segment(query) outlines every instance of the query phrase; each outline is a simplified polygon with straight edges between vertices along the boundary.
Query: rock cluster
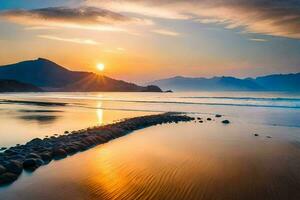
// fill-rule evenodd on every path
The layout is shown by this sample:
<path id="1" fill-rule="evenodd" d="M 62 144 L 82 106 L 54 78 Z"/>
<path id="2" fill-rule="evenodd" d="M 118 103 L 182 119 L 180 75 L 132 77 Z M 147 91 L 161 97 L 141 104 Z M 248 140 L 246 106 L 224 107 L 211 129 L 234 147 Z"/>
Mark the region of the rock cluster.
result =
<path id="1" fill-rule="evenodd" d="M 36 170 L 37 168 L 50 162 L 54 159 L 61 159 L 78 152 L 86 150 L 92 147 L 109 141 L 110 140 L 123 136 L 135 130 L 159 124 L 186 121 L 191 121 L 195 119 L 188 116 L 175 113 L 166 113 L 162 114 L 152 115 L 127 119 L 112 124 L 70 132 L 65 132 L 65 134 L 55 137 L 56 136 L 47 137 L 43 139 L 36 138 L 23 145 L 18 145 L 9 148 L 2 153 L 0 153 L 0 185 L 10 183 L 16 180 L 23 170 L 32 171 Z"/>

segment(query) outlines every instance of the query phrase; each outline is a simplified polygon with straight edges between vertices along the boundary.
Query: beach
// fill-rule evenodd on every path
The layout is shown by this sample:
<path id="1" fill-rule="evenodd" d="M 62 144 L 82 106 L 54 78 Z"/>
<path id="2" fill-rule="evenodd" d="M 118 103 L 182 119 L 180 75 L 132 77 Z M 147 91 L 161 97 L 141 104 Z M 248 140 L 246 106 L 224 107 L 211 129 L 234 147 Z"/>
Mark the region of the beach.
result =
<path id="1" fill-rule="evenodd" d="M 61 102 L 68 103 L 64 106 L 41 106 L 21 104 L 1 104 L 1 112 L 11 113 L 8 118 L 2 120 L 18 121 L 23 126 L 32 127 L 34 135 L 12 139 L 6 134 L 7 130 L 2 128 L 0 132 L 4 138 L 1 146 L 12 146 L 18 143 L 22 144 L 38 137 L 51 136 L 59 129 L 65 129 L 56 133 L 61 134 L 66 130 L 70 131 L 83 128 L 79 127 L 80 115 L 83 117 L 81 125 L 87 127 L 99 124 L 109 124 L 121 119 L 154 114 L 170 111 L 180 111 L 196 119 L 192 121 L 158 125 L 138 130 L 121 137 L 60 160 L 55 160 L 46 165 L 40 167 L 34 172 L 23 172 L 17 181 L 9 185 L 0 188 L 0 197 L 6 199 L 74 199 L 299 199 L 299 189 L 300 175 L 299 171 L 300 159 L 299 137 L 300 129 L 298 125 L 299 101 L 297 96 L 284 96 L 284 94 L 263 94 L 245 94 L 241 93 L 231 94 L 214 94 L 215 99 L 206 94 L 125 94 L 103 94 L 80 94 L 75 98 L 71 98 L 70 94 L 50 94 L 46 96 L 28 97 L 20 95 L 16 97 L 11 94 L 10 99 Z M 24 116 L 60 116 L 52 121 L 24 120 Z M 99 108 L 103 111 L 101 123 L 97 120 Z M 39 112 L 22 112 L 25 110 L 43 110 Z M 230 120 L 229 125 L 221 122 L 226 119 Z M 65 124 L 67 120 L 77 122 Z M 101 102 L 102 108 L 96 107 Z M 206 99 L 196 98 L 206 96 Z M 52 113 L 44 110 L 54 110 Z M 216 117 L 217 113 L 223 116 Z M 16 126 L 16 135 L 19 130 Z"/>

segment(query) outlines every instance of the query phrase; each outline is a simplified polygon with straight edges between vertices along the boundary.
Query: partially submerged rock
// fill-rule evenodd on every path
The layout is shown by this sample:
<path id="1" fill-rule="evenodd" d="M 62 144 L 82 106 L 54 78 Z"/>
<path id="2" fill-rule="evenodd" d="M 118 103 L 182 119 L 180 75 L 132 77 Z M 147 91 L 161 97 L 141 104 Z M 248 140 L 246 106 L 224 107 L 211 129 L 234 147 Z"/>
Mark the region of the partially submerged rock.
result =
<path id="1" fill-rule="evenodd" d="M 36 159 L 30 158 L 28 159 L 27 159 L 23 162 L 23 166 L 25 170 L 32 171 L 33 171 L 39 167 L 41 165 L 39 165 L 37 161 L 36 163 Z"/>
<path id="2" fill-rule="evenodd" d="M 215 117 L 218 118 L 222 117 L 222 115 L 218 114 L 216 114 Z"/>
<path id="3" fill-rule="evenodd" d="M 223 120 L 222 123 L 225 124 L 229 124 L 231 122 L 228 120 Z"/>

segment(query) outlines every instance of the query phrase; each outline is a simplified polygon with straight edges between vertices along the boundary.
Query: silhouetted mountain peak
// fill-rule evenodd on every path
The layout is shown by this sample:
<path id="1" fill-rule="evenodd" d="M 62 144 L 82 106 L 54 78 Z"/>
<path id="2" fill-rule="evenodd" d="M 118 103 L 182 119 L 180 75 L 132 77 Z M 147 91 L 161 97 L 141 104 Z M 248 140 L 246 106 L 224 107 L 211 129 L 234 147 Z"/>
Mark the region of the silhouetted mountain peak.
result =
<path id="1" fill-rule="evenodd" d="M 4 66 L 0 66 L 0 79 L 5 79 L 16 80 L 25 83 L 31 84 L 36 86 L 41 87 L 49 91 L 135 91 L 133 92 L 142 91 L 159 91 L 159 88 L 152 87 L 145 87 L 139 86 L 135 84 L 113 79 L 105 76 L 89 72 L 71 71 L 47 59 L 43 58 L 39 58 L 35 60 L 24 61 L 14 64 Z"/>

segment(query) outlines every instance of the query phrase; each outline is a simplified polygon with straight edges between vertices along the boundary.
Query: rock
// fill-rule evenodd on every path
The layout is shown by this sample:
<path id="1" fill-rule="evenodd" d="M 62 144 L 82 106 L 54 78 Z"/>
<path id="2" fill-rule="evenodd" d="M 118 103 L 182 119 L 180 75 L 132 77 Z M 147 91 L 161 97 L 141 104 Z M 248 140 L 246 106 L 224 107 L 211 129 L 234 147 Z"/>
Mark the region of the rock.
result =
<path id="1" fill-rule="evenodd" d="M 31 158 L 27 159 L 23 162 L 23 165 L 24 169 L 29 171 L 33 171 L 39 167 L 39 166 L 35 159 Z"/>
<path id="2" fill-rule="evenodd" d="M 7 171 L 6 168 L 2 165 L 0 165 L 0 175 Z"/>
<path id="3" fill-rule="evenodd" d="M 173 91 L 171 90 L 167 90 L 163 92 L 167 93 L 173 93 Z"/>
<path id="4" fill-rule="evenodd" d="M 197 117 L 197 120 L 201 120 L 202 118 L 201 117 Z"/>
<path id="5" fill-rule="evenodd" d="M 42 159 L 44 162 L 48 162 L 52 160 L 52 156 L 50 152 L 45 152 L 47 153 L 43 153 L 40 155 Z"/>
<path id="6" fill-rule="evenodd" d="M 44 163 L 45 162 L 41 159 L 37 159 L 35 160 L 38 166 L 42 166 Z"/>
<path id="7" fill-rule="evenodd" d="M 41 159 L 40 155 L 39 155 L 35 153 L 31 153 L 26 156 L 27 159 L 32 158 L 37 159 Z"/>
<path id="8" fill-rule="evenodd" d="M 223 120 L 222 123 L 225 124 L 229 124 L 231 122 L 228 120 Z"/>
<path id="9" fill-rule="evenodd" d="M 2 147 L 1 146 L 0 151 L 3 151 L 7 149 L 6 147 Z"/>
<path id="10" fill-rule="evenodd" d="M 64 134 L 69 134 L 69 131 L 65 131 Z"/>
<path id="11" fill-rule="evenodd" d="M 201 121 L 200 119 L 199 123 L 203 123 L 202 119 Z"/>
<path id="12" fill-rule="evenodd" d="M 62 148 L 55 148 L 54 150 L 53 148 L 52 154 L 55 159 L 59 159 L 67 157 L 67 152 Z"/>
<path id="13" fill-rule="evenodd" d="M 259 134 L 255 133 L 254 136 L 259 136 Z"/>
<path id="14" fill-rule="evenodd" d="M 270 136 L 265 136 L 268 138 L 273 138 Z"/>
<path id="15" fill-rule="evenodd" d="M 70 155 L 77 153 L 79 151 L 78 148 L 79 147 L 77 147 L 74 145 L 75 146 L 71 145 L 73 146 L 69 146 L 65 148 L 66 152 Z"/>
<path id="16" fill-rule="evenodd" d="M 211 121 L 212 119 L 211 118 L 207 118 L 207 121 Z"/>
<path id="17" fill-rule="evenodd" d="M 43 140 L 39 138 L 34 138 L 36 139 L 32 139 L 29 143 L 28 141 L 27 145 L 38 145 L 42 144 Z"/>
<path id="18" fill-rule="evenodd" d="M 0 185 L 8 184 L 13 182 L 13 181 L 17 180 L 18 176 L 18 174 L 15 174 L 10 172 L 6 172 L 0 175 Z"/>
<path id="19" fill-rule="evenodd" d="M 4 153 L 8 155 L 16 155 L 19 153 L 17 152 L 11 148 L 4 151 Z"/>
<path id="20" fill-rule="evenodd" d="M 9 162 L 8 160 L 8 164 L 4 167 L 6 167 L 7 171 L 15 174 L 21 174 L 21 173 L 23 169 L 22 163 L 20 161 L 14 160 L 10 160 Z"/>
<path id="21" fill-rule="evenodd" d="M 219 118 L 223 116 L 219 114 L 217 114 L 216 113 L 215 117 Z"/>

